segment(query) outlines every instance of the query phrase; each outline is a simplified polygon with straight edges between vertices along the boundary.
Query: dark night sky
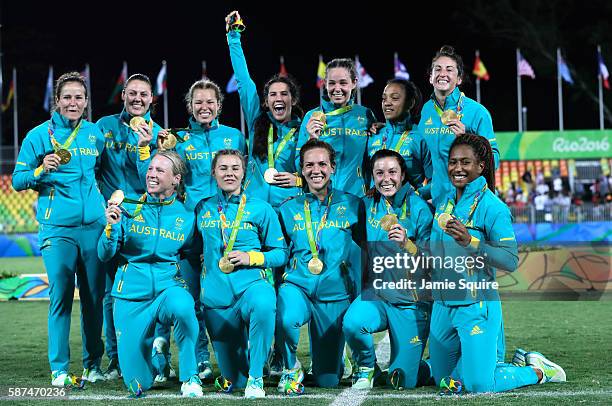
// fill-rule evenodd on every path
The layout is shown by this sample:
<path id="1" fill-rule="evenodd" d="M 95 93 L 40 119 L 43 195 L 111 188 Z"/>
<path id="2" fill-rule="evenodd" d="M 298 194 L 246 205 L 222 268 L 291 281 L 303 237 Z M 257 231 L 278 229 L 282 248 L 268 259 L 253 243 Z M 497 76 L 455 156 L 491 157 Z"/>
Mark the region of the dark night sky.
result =
<path id="1" fill-rule="evenodd" d="M 363 91 L 363 103 L 373 109 L 378 118 L 382 118 L 379 100 L 385 81 L 393 76 L 393 52 L 397 51 L 417 85 L 427 98 L 432 91 L 425 75 L 432 56 L 445 43 L 454 45 L 463 56 L 467 71 L 471 72 L 475 49 L 479 48 L 492 80 L 482 84 L 483 104 L 491 111 L 496 131 L 516 131 L 515 41 L 500 38 L 494 34 L 481 32 L 466 10 L 471 1 L 448 4 L 429 2 L 417 7 L 411 1 L 391 5 L 387 2 L 370 2 L 367 10 L 355 2 L 348 3 L 294 2 L 299 10 L 290 12 L 277 6 L 281 2 L 172 2 L 163 8 L 126 6 L 127 2 L 99 2 L 100 6 L 62 6 L 67 3 L 4 2 L 1 6 L 3 73 L 6 93 L 12 67 L 16 65 L 19 75 L 20 139 L 31 128 L 49 116 L 41 107 L 48 66 L 53 63 L 56 77 L 69 70 L 82 70 L 86 62 L 91 66 L 94 119 L 118 111 L 121 107 L 106 104 L 121 69 L 122 60 L 127 60 L 130 73 L 143 72 L 155 80 L 163 58 L 168 62 L 170 126 L 183 126 L 188 117 L 181 99 L 191 83 L 201 76 L 201 60 L 207 60 L 209 77 L 224 87 L 232 72 L 225 37 L 224 16 L 233 9 L 240 9 L 248 28 L 243 35 L 243 44 L 252 76 L 260 89 L 268 78 L 279 70 L 279 55 L 284 55 L 287 69 L 301 83 L 303 96 L 302 105 L 306 111 L 318 104 L 318 90 L 315 85 L 318 54 L 322 53 L 326 61 L 335 57 L 353 57 L 358 53 L 362 63 L 375 82 Z M 548 44 L 552 53 L 558 44 L 564 48 L 568 62 L 582 72 L 587 85 L 596 91 L 595 43 L 601 43 L 608 66 L 612 72 L 612 34 L 587 32 L 593 22 L 612 21 L 606 1 L 590 2 L 587 10 L 581 2 L 562 1 L 557 3 L 565 16 L 558 26 L 558 43 Z M 556 66 L 533 51 L 525 50 L 524 54 L 536 71 L 537 80 L 523 80 L 524 103 L 529 109 L 528 123 L 531 130 L 552 130 L 557 128 Z M 598 125 L 597 106 L 574 89 L 564 86 L 566 129 L 594 128 Z M 238 97 L 235 93 L 227 96 L 221 121 L 228 125 L 239 126 Z M 12 141 L 12 116 L 6 113 L 3 118 L 4 145 Z M 474 80 L 462 87 L 468 96 L 475 98 Z M 155 120 L 163 122 L 161 103 Z M 526 13 L 525 17 L 537 21 L 539 16 Z M 527 8 L 524 4 L 536 2 L 519 2 L 518 8 Z M 608 92 L 605 101 L 612 101 Z"/>

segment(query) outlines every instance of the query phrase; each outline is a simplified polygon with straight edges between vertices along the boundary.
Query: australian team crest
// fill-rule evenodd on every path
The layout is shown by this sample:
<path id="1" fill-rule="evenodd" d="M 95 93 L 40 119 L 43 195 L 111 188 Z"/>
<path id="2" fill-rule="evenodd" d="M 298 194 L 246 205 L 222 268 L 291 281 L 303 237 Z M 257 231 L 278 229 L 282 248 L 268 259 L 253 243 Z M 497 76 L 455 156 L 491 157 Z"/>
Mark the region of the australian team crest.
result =
<path id="1" fill-rule="evenodd" d="M 366 118 L 362 116 L 358 116 L 357 119 L 358 122 L 361 123 L 365 122 L 366 120 Z"/>
<path id="2" fill-rule="evenodd" d="M 346 211 L 346 206 L 345 206 L 342 205 L 337 208 L 337 215 L 341 217 L 345 215 Z"/>
<path id="3" fill-rule="evenodd" d="M 92 134 L 90 135 L 89 136 L 89 141 L 91 144 L 95 144 L 96 142 L 96 136 Z"/>
<path id="4" fill-rule="evenodd" d="M 177 230 L 181 230 L 183 226 L 184 222 L 184 221 L 181 217 L 177 217 L 175 223 L 175 227 Z"/>
<path id="5" fill-rule="evenodd" d="M 224 142 L 225 148 L 231 148 L 232 144 L 232 139 L 230 138 L 224 138 Z"/>

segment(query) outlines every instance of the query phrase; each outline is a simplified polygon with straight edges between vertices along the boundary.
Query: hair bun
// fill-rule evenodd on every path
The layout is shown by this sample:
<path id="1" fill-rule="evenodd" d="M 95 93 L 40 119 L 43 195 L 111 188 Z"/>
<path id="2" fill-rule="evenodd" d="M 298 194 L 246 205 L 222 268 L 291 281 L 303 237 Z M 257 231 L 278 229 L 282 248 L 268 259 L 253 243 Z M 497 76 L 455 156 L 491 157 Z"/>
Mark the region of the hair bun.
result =
<path id="1" fill-rule="evenodd" d="M 442 54 L 449 54 L 453 55 L 455 54 L 455 50 L 453 46 L 447 45 L 443 45 L 440 49 L 439 53 L 440 52 Z"/>

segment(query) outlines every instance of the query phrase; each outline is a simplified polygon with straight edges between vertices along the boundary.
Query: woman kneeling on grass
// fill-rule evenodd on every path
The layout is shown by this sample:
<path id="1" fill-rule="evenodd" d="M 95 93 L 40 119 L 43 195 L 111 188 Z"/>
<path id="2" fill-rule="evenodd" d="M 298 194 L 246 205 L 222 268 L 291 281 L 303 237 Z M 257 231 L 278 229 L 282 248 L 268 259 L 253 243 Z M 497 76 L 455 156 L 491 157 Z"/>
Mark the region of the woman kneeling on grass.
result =
<path id="1" fill-rule="evenodd" d="M 431 238 L 432 252 L 445 258 L 462 259 L 474 258 L 476 264 L 481 260 L 485 266 L 474 265 L 459 273 L 459 266 L 452 269 L 435 269 L 432 274 L 432 281 L 438 281 L 469 282 L 495 281 L 496 268 L 511 271 L 516 270 L 518 262 L 517 246 L 509 210 L 505 204 L 495 196 L 493 153 L 489 142 L 486 138 L 472 134 L 465 134 L 455 138 L 450 148 L 448 174 L 451 183 L 434 201 L 436 209 Z M 450 376 L 461 381 L 468 392 L 501 392 L 532 384 L 550 382 L 563 382 L 567 379 L 564 370 L 537 352 L 525 353 L 525 366 L 497 363 L 498 336 L 503 333 L 501 327 L 501 304 L 497 290 L 475 290 L 446 289 L 433 292 L 435 301 L 432 312 L 429 342 L 430 360 L 434 379 L 443 386 L 449 382 L 445 377 Z"/>
<path id="2" fill-rule="evenodd" d="M 98 256 L 103 261 L 108 261 L 118 254 L 120 263 L 112 291 L 114 299 L 114 319 L 118 342 L 118 354 L 125 384 L 133 395 L 138 396 L 151 387 L 156 373 L 152 361 L 155 322 L 173 326 L 179 353 L 181 392 L 185 397 L 202 397 L 202 390 L 195 358 L 195 347 L 199 330 L 193 299 L 180 275 L 179 265 L 181 254 L 199 254 L 189 248 L 199 249 L 201 243 L 197 236 L 194 213 L 186 209 L 182 201 L 177 198 L 177 192 L 181 187 L 186 165 L 174 151 L 160 151 L 151 160 L 146 176 L 147 192 L 131 205 L 125 208 L 121 207 L 123 196 L 115 192 L 108 202 L 106 213 L 107 225 L 98 242 Z"/>

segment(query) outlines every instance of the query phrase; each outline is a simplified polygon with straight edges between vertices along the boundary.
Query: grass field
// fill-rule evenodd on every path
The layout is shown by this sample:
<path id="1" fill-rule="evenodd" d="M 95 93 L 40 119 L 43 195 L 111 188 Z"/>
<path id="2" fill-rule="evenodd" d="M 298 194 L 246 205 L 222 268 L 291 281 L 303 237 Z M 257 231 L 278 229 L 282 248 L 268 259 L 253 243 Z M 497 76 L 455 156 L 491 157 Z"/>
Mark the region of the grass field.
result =
<path id="1" fill-rule="evenodd" d="M 328 404 L 351 405 L 388 405 L 457 403 L 475 405 L 529 404 L 536 405 L 612 404 L 612 305 L 611 301 L 591 302 L 541 302 L 509 301 L 504 304 L 506 343 L 509 357 L 516 346 L 540 351 L 565 368 L 568 378 L 566 384 L 551 384 L 528 387 L 503 394 L 466 395 L 458 397 L 440 398 L 433 386 L 400 392 L 378 387 L 367 393 L 353 393 L 347 380 L 341 388 L 324 390 L 307 386 L 305 395 L 298 398 L 278 396 L 274 381 L 265 380 L 268 399 L 253 404 L 277 404 L 324 405 Z M 47 302 L 0 302 L 0 395 L 6 396 L 8 387 L 48 387 L 50 383 L 47 356 Z M 165 404 L 179 405 L 192 403 L 223 405 L 243 401 L 241 391 L 231 395 L 217 395 L 211 385 L 205 385 L 206 398 L 202 400 L 183 399 L 178 396 L 180 385 L 174 382 L 165 387 L 149 391 L 146 398 L 138 400 L 138 404 L 156 405 Z M 68 398 L 81 403 L 113 404 L 129 401 L 121 381 L 88 384 L 83 391 L 71 392 Z M 80 362 L 81 346 L 78 301 L 73 312 L 71 339 L 71 373 L 80 374 L 82 367 Z M 0 260 L 0 269 L 20 273 L 37 273 L 44 272 L 39 258 Z M 309 364 L 307 334 L 303 329 L 299 352 L 299 357 L 304 365 Z M 20 404 L 43 404 L 53 402 L 42 400 L 23 400 Z M 15 401 L 4 397 L 1 401 Z"/>

